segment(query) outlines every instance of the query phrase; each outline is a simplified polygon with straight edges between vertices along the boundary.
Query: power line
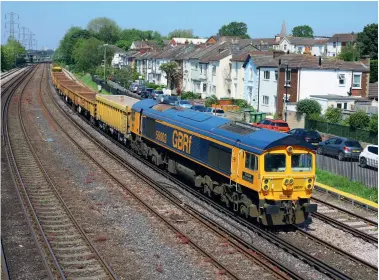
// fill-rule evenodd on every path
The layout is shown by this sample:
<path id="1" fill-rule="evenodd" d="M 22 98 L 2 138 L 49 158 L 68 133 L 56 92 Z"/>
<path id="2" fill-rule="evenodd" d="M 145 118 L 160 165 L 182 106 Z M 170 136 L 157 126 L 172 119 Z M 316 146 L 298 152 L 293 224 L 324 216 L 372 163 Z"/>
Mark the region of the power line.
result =
<path id="1" fill-rule="evenodd" d="M 7 16 L 8 14 L 8 19 L 10 20 L 5 23 L 5 28 L 8 33 L 9 33 L 8 40 L 17 40 L 19 39 L 19 25 L 18 21 L 19 19 L 19 15 L 15 13 L 11 12 L 12 13 L 7 13 L 5 16 L 5 20 L 7 20 Z M 16 37 L 17 33 L 18 35 L 18 39 Z M 17 24 L 17 28 L 16 26 Z"/>
<path id="2" fill-rule="evenodd" d="M 29 31 L 28 33 L 29 29 L 27 27 L 23 27 L 21 28 L 22 30 L 22 34 L 21 32 L 22 37 L 22 41 L 21 42 L 25 49 L 27 49 L 29 42 Z"/>

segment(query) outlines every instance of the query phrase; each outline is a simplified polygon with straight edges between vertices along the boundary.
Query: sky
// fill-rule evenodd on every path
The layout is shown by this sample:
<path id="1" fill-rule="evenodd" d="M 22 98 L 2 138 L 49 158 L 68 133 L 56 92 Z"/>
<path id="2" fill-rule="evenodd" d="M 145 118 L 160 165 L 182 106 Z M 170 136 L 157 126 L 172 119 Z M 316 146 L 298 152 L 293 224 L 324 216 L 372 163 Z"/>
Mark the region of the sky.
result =
<path id="1" fill-rule="evenodd" d="M 247 23 L 250 38 L 271 38 L 280 32 L 283 20 L 286 20 L 287 33 L 291 32 L 292 28 L 299 25 L 308 25 L 312 27 L 315 35 L 320 36 L 331 36 L 335 33 L 343 33 L 360 32 L 366 24 L 378 23 L 378 2 L 284 2 L 164 2 L 27 2 L 7 2 L 1 1 L 1 42 L 4 43 L 9 36 L 5 31 L 5 17 L 7 13 L 13 12 L 19 15 L 18 23 L 20 28 L 24 26 L 32 30 L 38 43 L 38 49 L 45 47 L 55 49 L 67 30 L 72 26 L 78 26 L 85 28 L 90 20 L 97 17 L 107 17 L 113 19 L 122 28 L 132 28 L 157 31 L 164 35 L 175 29 L 192 29 L 195 35 L 205 39 L 216 34 L 222 25 L 235 21 Z"/>

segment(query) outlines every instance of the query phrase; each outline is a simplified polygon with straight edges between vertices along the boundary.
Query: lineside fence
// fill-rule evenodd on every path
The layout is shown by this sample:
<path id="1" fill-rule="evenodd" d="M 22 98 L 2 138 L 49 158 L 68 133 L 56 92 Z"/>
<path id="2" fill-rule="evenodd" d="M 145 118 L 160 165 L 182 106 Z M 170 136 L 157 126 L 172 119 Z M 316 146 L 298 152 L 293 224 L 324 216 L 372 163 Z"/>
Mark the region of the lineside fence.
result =
<path id="1" fill-rule="evenodd" d="M 142 99 L 139 95 L 135 94 L 124 88 L 118 84 L 112 81 L 107 81 L 107 83 L 103 82 L 105 81 L 95 76 L 91 76 L 93 82 L 94 82 L 97 84 L 102 86 L 102 89 L 104 89 L 113 95 L 124 95 L 132 97 L 138 99 Z"/>

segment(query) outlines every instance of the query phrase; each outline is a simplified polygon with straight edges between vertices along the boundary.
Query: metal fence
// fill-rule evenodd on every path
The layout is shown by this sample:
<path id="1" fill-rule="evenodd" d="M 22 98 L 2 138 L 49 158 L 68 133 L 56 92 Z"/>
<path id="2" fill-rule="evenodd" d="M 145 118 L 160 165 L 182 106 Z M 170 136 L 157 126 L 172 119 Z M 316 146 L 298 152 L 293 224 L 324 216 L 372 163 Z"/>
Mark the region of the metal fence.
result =
<path id="1" fill-rule="evenodd" d="M 107 82 L 109 83 L 105 83 L 104 80 L 101 79 L 95 76 L 92 76 L 92 81 L 99 85 L 101 85 L 103 89 L 107 91 L 113 95 L 124 95 L 139 99 L 141 99 L 142 98 L 138 95 L 133 93 L 126 89 L 122 87 L 118 84 L 114 82 L 110 81 Z"/>
<path id="2" fill-rule="evenodd" d="M 377 145 L 378 143 L 378 135 L 367 130 L 359 129 L 354 129 L 348 126 L 330 123 L 315 120 L 311 120 L 305 119 L 305 128 L 310 129 L 317 130 L 317 131 L 334 135 L 348 138 L 352 138 L 356 140 Z"/>
<path id="3" fill-rule="evenodd" d="M 338 159 L 333 157 L 322 155 L 317 154 L 316 159 L 316 164 L 317 168 L 323 170 L 345 177 L 349 180 L 358 182 L 368 187 L 374 188 L 378 188 L 378 170 L 377 168 L 378 164 L 378 160 L 369 163 L 377 167 L 370 167 L 372 166 L 360 167 L 358 159 L 347 158 L 343 161 L 339 161 Z"/>

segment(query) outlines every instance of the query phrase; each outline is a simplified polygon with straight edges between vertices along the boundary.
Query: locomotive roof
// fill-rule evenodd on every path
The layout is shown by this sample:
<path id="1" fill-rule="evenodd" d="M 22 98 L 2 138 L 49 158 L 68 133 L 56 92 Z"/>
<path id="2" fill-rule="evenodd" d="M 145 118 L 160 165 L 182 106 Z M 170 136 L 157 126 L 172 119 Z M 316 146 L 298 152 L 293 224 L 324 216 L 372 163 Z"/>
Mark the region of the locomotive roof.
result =
<path id="1" fill-rule="evenodd" d="M 139 112 L 143 108 L 143 114 L 148 116 L 168 123 L 180 127 L 187 129 L 228 144 L 239 147 L 247 151 L 257 154 L 261 154 L 266 150 L 274 147 L 291 145 L 296 146 L 302 146 L 308 148 L 312 147 L 306 142 L 295 138 L 291 135 L 270 130 L 256 128 L 247 124 L 237 123 L 224 118 L 210 115 L 204 113 L 172 106 L 163 106 L 157 101 L 150 99 L 145 99 L 134 104 L 132 109 Z"/>

